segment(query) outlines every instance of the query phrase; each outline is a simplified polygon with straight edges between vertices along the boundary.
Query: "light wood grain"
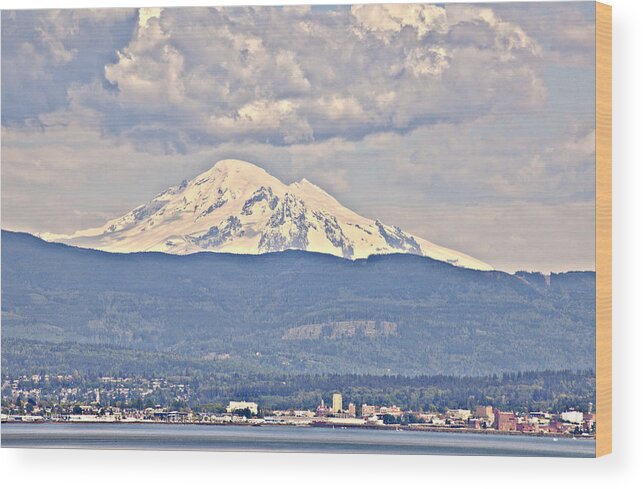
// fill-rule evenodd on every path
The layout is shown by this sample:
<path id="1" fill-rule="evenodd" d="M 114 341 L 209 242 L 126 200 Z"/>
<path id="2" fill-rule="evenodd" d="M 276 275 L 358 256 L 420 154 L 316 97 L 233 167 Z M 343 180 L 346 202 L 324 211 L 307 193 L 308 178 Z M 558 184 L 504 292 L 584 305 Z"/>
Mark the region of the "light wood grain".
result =
<path id="1" fill-rule="evenodd" d="M 596 455 L 601 456 L 612 452 L 612 448 L 612 260 L 612 196 L 611 192 L 612 180 L 612 68 L 612 31 L 611 6 L 596 2 L 596 270 L 597 274 L 596 291 L 596 414 L 597 437 L 596 442 Z"/>

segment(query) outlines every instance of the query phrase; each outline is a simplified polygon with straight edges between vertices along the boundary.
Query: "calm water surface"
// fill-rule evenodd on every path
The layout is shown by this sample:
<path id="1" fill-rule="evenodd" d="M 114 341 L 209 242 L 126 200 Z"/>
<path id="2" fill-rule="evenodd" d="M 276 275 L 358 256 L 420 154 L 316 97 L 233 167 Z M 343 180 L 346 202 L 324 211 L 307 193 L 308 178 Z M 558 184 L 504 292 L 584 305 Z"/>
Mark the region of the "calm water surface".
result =
<path id="1" fill-rule="evenodd" d="M 257 427 L 235 426 L 138 424 L 5 424 L 1 428 L 2 447 L 46 448 L 131 449 L 296 452 L 410 454 L 582 457 L 593 457 L 595 452 L 595 440 L 559 438 L 556 442 L 551 438 L 477 434 L 370 430 L 364 429 L 336 429 L 313 427 Z"/>

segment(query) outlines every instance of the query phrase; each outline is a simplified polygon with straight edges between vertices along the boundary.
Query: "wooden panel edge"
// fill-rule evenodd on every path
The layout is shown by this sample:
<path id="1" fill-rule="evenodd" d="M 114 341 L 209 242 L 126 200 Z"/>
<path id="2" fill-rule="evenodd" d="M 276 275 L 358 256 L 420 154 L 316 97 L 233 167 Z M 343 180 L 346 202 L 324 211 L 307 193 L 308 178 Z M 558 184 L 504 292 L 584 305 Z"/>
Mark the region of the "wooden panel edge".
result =
<path id="1" fill-rule="evenodd" d="M 596 405 L 596 457 L 608 454 L 612 452 L 612 194 L 612 181 L 612 6 L 596 2 Z"/>

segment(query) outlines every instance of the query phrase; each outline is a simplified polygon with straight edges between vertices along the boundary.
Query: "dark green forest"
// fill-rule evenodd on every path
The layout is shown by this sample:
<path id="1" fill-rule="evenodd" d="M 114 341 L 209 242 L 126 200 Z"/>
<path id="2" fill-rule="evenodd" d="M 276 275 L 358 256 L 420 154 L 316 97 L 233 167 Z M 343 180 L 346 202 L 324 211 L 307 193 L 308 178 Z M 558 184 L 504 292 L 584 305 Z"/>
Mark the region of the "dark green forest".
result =
<path id="1" fill-rule="evenodd" d="M 170 388 L 156 391 L 145 398 L 117 396 L 111 399 L 104 393 L 102 401 L 112 405 L 135 407 L 160 405 L 178 409 L 188 408 L 207 411 L 222 411 L 231 399 L 243 399 L 257 401 L 262 409 L 315 409 L 323 398 L 328 402 L 333 392 L 341 392 L 345 403 L 385 405 L 396 405 L 406 410 L 441 411 L 447 408 L 472 408 L 478 405 L 490 405 L 506 410 L 561 412 L 570 409 L 588 410 L 590 403 L 595 404 L 595 376 L 593 371 L 550 371 L 509 373 L 477 377 L 431 376 L 317 375 L 214 374 L 202 371 L 187 370 L 182 374 L 173 374 L 164 378 Z M 112 386 L 102 381 L 100 376 L 89 375 L 76 372 L 70 378 L 58 379 L 54 377 L 36 382 L 21 380 L 21 388 L 37 387 L 41 392 L 41 400 L 55 399 L 62 387 L 77 387 L 81 393 L 78 402 L 87 403 L 94 400 L 94 389 Z M 147 377 L 130 377 L 118 382 L 125 387 L 136 387 L 144 379 L 158 378 L 157 374 Z M 188 398 L 177 402 L 172 386 L 185 386 Z M 8 386 L 3 398 L 10 399 L 10 390 Z"/>
<path id="2" fill-rule="evenodd" d="M 279 376 L 312 374 L 427 375 L 482 376 L 507 372 L 593 368 L 595 353 L 595 275 L 592 271 L 551 274 L 484 272 L 460 268 L 424 257 L 408 255 L 387 255 L 352 261 L 326 255 L 293 251 L 255 256 L 206 253 L 184 256 L 155 253 L 113 254 L 43 242 L 31 235 L 2 231 L 2 372 L 19 373 L 45 369 L 52 372 L 107 373 L 186 375 L 197 373 Z"/>

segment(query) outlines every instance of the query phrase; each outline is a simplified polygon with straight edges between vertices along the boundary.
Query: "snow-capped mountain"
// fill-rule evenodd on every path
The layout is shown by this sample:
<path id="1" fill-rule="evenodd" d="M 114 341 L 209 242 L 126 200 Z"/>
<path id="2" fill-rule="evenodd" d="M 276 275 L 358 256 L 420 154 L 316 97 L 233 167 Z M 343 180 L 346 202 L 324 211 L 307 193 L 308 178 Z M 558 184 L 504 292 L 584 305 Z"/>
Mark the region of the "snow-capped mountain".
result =
<path id="1" fill-rule="evenodd" d="M 287 185 L 254 164 L 237 160 L 222 160 L 215 164 L 211 169 L 160 194 L 146 204 L 138 207 L 118 218 L 109 221 L 102 227 L 79 231 L 71 235 L 41 234 L 42 239 L 112 252 L 157 251 L 174 254 L 186 254 L 205 251 L 254 254 L 295 249 L 331 254 L 350 259 L 363 258 L 374 254 L 407 253 L 422 255 L 463 267 L 486 270 L 492 269 L 489 265 L 462 253 L 442 247 L 403 231 L 397 227 L 363 217 L 341 205 L 337 200 L 320 188 L 304 179 Z"/>

